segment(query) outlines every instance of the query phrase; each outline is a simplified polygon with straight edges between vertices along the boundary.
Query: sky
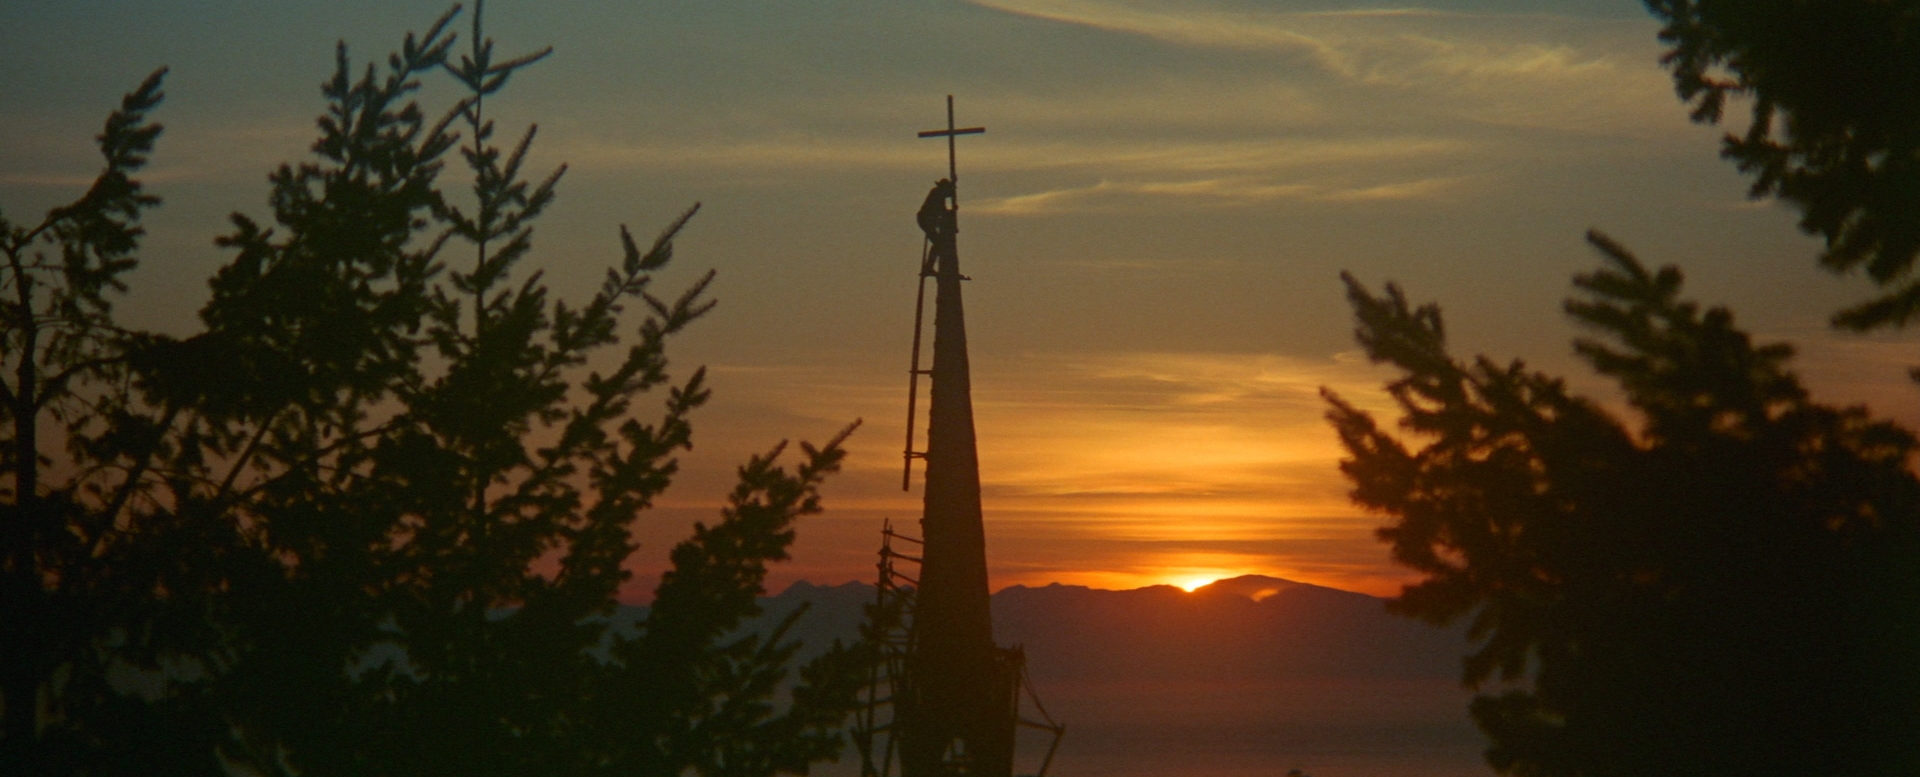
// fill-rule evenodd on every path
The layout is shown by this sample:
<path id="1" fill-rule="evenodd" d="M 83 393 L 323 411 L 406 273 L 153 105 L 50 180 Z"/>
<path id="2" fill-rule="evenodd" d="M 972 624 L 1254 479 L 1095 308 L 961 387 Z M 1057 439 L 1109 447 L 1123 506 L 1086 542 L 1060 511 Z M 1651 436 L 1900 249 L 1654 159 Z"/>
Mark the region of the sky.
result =
<path id="1" fill-rule="evenodd" d="M 642 522 L 630 598 L 642 598 L 693 520 L 714 521 L 736 464 L 786 438 L 820 441 L 860 418 L 845 468 L 825 488 L 826 513 L 803 521 L 793 558 L 769 582 L 871 580 L 882 520 L 913 526 L 920 492 L 899 489 L 920 233 L 912 217 L 932 182 L 946 174 L 946 144 L 915 133 L 945 126 L 945 96 L 954 95 L 957 124 L 988 129 L 959 139 L 960 234 L 992 585 L 1059 583 L 1121 588 L 1257 573 L 1387 596 L 1410 580 L 1372 535 L 1386 520 L 1349 504 L 1321 387 L 1391 418 L 1381 371 L 1356 350 L 1339 272 L 1441 304 L 1456 355 L 1519 358 L 1606 402 L 1618 399 L 1571 355 L 1576 330 L 1559 311 L 1573 275 L 1599 266 L 1582 234 L 1598 227 L 1653 264 L 1679 264 L 1695 300 L 1728 306 L 1758 338 L 1796 343 L 1800 372 L 1821 401 L 1868 404 L 1910 423 L 1920 420 L 1903 372 L 1915 349 L 1911 334 L 1841 335 L 1825 328 L 1828 313 L 1869 293 L 1865 279 L 1824 273 L 1789 209 L 1745 198 L 1746 182 L 1715 154 L 1721 130 L 1691 125 L 1658 63 L 1657 25 L 1634 0 L 972 0 L 862 0 L 655 2 L 492 0 L 484 29 L 505 54 L 556 48 L 487 105 L 504 134 L 538 123 L 531 167 L 568 166 L 557 203 L 537 226 L 533 260 L 557 292 L 585 298 L 618 255 L 618 225 L 647 236 L 699 201 L 662 284 L 676 289 L 714 268 L 719 307 L 672 351 L 676 367 L 707 366 L 713 389 L 678 484 Z M 211 272 L 230 257 L 211 243 L 232 211 L 265 215 L 268 171 L 305 155 L 339 40 L 356 62 L 378 61 L 447 8 L 438 2 L 26 2 L 0 4 L 0 211 L 19 222 L 80 194 L 99 166 L 90 140 L 118 99 L 157 66 L 171 67 L 158 120 L 168 126 L 143 180 L 166 203 L 148 219 L 143 261 L 119 310 L 129 324 L 189 335 Z M 454 95 L 443 81 L 422 96 L 437 113 Z"/>

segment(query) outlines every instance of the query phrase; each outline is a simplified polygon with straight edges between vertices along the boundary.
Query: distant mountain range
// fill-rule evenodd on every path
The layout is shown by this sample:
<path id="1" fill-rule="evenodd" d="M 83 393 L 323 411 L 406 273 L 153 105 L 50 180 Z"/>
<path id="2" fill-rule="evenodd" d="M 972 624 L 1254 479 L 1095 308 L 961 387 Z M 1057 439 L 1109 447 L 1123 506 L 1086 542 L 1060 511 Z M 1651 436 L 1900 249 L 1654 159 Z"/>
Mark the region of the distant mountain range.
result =
<path id="1" fill-rule="evenodd" d="M 1378 597 L 1264 576 L 1226 579 L 1190 592 L 1166 585 L 1114 592 L 1076 586 L 1010 587 L 993 595 L 996 642 L 1025 647 L 1031 680 L 1048 712 L 1068 729 L 1050 774 L 1073 775 L 1282 775 L 1295 767 L 1317 777 L 1439 777 L 1489 773 L 1479 756 L 1483 742 L 1466 716 L 1467 693 L 1457 683 L 1467 644 L 1458 630 L 1443 630 L 1387 613 Z M 770 621 L 807 602 L 812 607 L 795 632 L 812 649 L 857 636 L 865 605 L 874 602 L 874 588 L 859 582 L 827 587 L 803 582 L 762 601 Z M 1034 743 L 1035 753 L 1020 768 L 1033 770 L 1045 743 Z"/>

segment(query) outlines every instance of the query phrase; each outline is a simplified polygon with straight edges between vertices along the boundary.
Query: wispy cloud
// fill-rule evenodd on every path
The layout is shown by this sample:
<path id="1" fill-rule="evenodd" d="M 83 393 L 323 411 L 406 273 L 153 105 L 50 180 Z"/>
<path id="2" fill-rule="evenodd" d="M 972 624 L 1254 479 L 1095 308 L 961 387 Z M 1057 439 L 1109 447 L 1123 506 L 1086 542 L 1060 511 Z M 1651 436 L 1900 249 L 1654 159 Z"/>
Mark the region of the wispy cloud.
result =
<path id="1" fill-rule="evenodd" d="M 1018 15 L 1142 36 L 1182 45 L 1300 53 L 1333 72 L 1350 73 L 1353 67 L 1343 52 L 1328 42 L 1276 21 L 1287 18 L 1276 14 L 1260 14 L 1192 8 L 1178 8 L 1161 3 L 1114 0 L 972 0 L 977 5 Z"/>
<path id="2" fill-rule="evenodd" d="M 1001 431 L 988 449 L 1003 462 L 993 484 L 1007 497 L 1081 501 L 1086 497 L 1132 514 L 1143 506 L 1112 503 L 1111 497 L 1125 495 L 1167 498 L 1185 506 L 1151 505 L 1149 512 L 1231 510 L 1244 500 L 1260 501 L 1266 514 L 1320 512 L 1343 505 L 1334 463 L 1339 455 L 1332 436 L 1324 427 L 1321 385 L 1360 397 L 1378 382 L 1372 367 L 1339 359 L 1308 361 L 1271 354 L 1119 353 L 1100 355 L 1031 355 L 1021 360 L 1046 363 L 1049 368 L 1021 371 L 1049 376 L 1045 385 L 1025 385 L 1013 396 L 982 392 L 976 398 L 979 418 Z"/>
<path id="3" fill-rule="evenodd" d="M 1113 212 L 1148 208 L 1161 209 L 1169 199 L 1221 207 L 1252 205 L 1282 200 L 1356 203 L 1437 198 L 1453 194 L 1467 182 L 1467 178 L 1454 176 L 1358 185 L 1328 181 L 1285 183 L 1267 182 L 1246 178 L 1225 178 L 1178 181 L 1142 181 L 1120 182 L 1105 180 L 1090 186 L 1066 188 L 988 199 L 969 206 L 976 215 L 1022 216 L 1050 216 L 1073 212 Z"/>
<path id="4" fill-rule="evenodd" d="M 1685 123 L 1654 60 L 1657 50 L 1649 22 L 1534 15 L 1476 15 L 1409 8 L 1356 11 L 1261 10 L 1249 4 L 1155 0 L 974 0 L 994 11 L 1166 45 L 1168 61 L 1117 70 L 1109 80 L 1068 81 L 1045 53 L 1036 53 L 1037 72 L 1054 76 L 1000 85 L 971 99 L 990 109 L 990 136 L 965 150 L 968 170 L 996 181 L 997 190 L 973 189 L 967 207 L 974 215 L 1019 217 L 1177 209 L 1206 210 L 1291 202 L 1356 205 L 1436 201 L 1513 186 L 1514 157 L 1564 158 L 1570 140 L 1673 138 Z M 554 155 L 591 170 L 710 172 L 757 180 L 897 173 L 926 170 L 928 155 L 909 138 L 876 137 L 825 118 L 837 107 L 866 116 L 896 107 L 890 93 L 847 100 L 772 102 L 779 116 L 719 132 L 625 136 L 601 123 L 590 137 L 557 138 Z"/>
<path id="5" fill-rule="evenodd" d="M 1021 139 L 985 144 L 969 153 L 969 166 L 982 171 L 1023 171 L 1076 168 L 1132 173 L 1213 173 L 1342 166 L 1368 162 L 1449 157 L 1469 152 L 1475 145 L 1459 139 L 1433 136 L 1374 135 L 1330 137 L 1267 137 L 1232 140 L 1128 138 L 1068 142 Z M 926 167 L 926 149 L 908 144 L 876 144 L 870 137 L 813 137 L 624 141 L 577 138 L 562 139 L 552 154 L 576 162 L 619 168 L 646 167 L 753 169 L 917 170 Z"/>
<path id="6" fill-rule="evenodd" d="M 1017 387 L 977 386 L 973 399 L 982 437 L 983 476 L 990 491 L 1030 509 L 1092 516 L 1115 509 L 1121 513 L 1240 511 L 1242 502 L 1259 502 L 1262 514 L 1322 514 L 1345 505 L 1337 469 L 1338 445 L 1322 419 L 1325 408 L 1319 389 L 1326 386 L 1367 407 L 1386 412 L 1379 369 L 1349 353 L 1307 360 L 1273 353 L 1174 353 L 1170 352 L 1034 353 L 995 358 L 992 369 L 1026 376 Z M 873 468 L 898 474 L 901 384 L 872 376 L 846 375 L 817 365 L 753 366 L 753 386 L 779 386 L 734 400 L 789 408 L 780 414 L 820 425 L 836 419 L 818 418 L 817 395 L 839 396 L 838 412 L 870 419 L 856 443 L 875 452 L 848 462 L 849 472 Z M 715 367 L 717 382 L 741 374 L 739 368 Z"/>
<path id="7" fill-rule="evenodd" d="M 1341 449 L 1323 420 L 1322 385 L 1382 411 L 1375 368 L 1347 355 L 1308 360 L 1267 353 L 1128 352 L 1100 354 L 1029 354 L 1020 359 L 1047 365 L 1020 371 L 1044 380 L 1013 393 L 976 391 L 976 416 L 982 429 L 992 429 L 981 450 L 985 495 L 997 538 L 997 580 L 1005 583 L 1061 581 L 1118 588 L 1168 582 L 1176 578 L 1261 572 L 1382 593 L 1392 593 L 1404 576 L 1391 568 L 1372 533 L 1381 521 L 1351 506 L 1337 466 Z"/>
<path id="8" fill-rule="evenodd" d="M 259 180 L 280 163 L 299 160 L 307 154 L 316 134 L 310 118 L 290 115 L 254 121 L 240 120 L 216 121 L 209 117 L 176 118 L 160 114 L 166 129 L 156 144 L 149 164 L 137 177 L 149 185 L 191 182 Z M 8 153 L 0 154 L 0 188 L 83 188 L 89 186 L 105 165 L 85 133 L 89 129 L 64 135 L 49 128 L 15 133 L 0 132 L 0 143 Z"/>
<path id="9" fill-rule="evenodd" d="M 1117 211 L 1139 206 L 1142 200 L 1176 199 L 1224 205 L 1257 203 L 1306 196 L 1313 188 L 1302 184 L 1282 184 L 1264 183 L 1243 179 L 1204 179 L 1185 181 L 1145 181 L 1119 182 L 1104 180 L 1090 186 L 1067 188 L 989 199 L 970 205 L 970 210 L 978 215 L 1043 216 L 1072 212 Z"/>
<path id="10" fill-rule="evenodd" d="M 1252 11 L 1209 8 L 1203 3 L 1156 0 L 972 0 L 975 4 L 1012 14 L 1144 37 L 1182 46 L 1231 49 L 1282 55 L 1303 54 L 1332 74 L 1363 81 L 1398 80 L 1419 72 L 1455 75 L 1554 77 L 1580 76 L 1614 66 L 1615 59 L 1604 52 L 1581 52 L 1569 45 L 1512 39 L 1515 28 L 1550 28 L 1562 21 L 1544 13 L 1528 16 L 1455 13 L 1418 9 L 1331 11 Z M 1607 25 L 1599 20 L 1585 20 L 1588 25 Z"/>
<path id="11" fill-rule="evenodd" d="M 1476 14 L 1413 9 L 1342 11 L 1243 10 L 1201 2 L 1169 2 L 1165 0 L 973 0 L 977 5 L 1016 15 L 1147 39 L 1184 49 L 1271 58 L 1274 78 L 1298 84 L 1318 78 L 1337 88 L 1377 90 L 1400 101 L 1402 110 L 1436 111 L 1487 123 L 1636 134 L 1649 117 L 1672 115 L 1664 77 L 1655 66 L 1651 22 L 1554 16 L 1550 10 L 1533 14 Z M 1341 94 L 1339 103 L 1368 103 L 1365 94 Z"/>
<path id="12" fill-rule="evenodd" d="M 1343 189 L 1326 193 L 1322 199 L 1345 202 L 1371 202 L 1433 198 L 1453 193 L 1469 179 L 1456 176 L 1394 182 L 1356 188 Z"/>
<path id="13" fill-rule="evenodd" d="M 817 137 L 765 138 L 752 137 L 729 139 L 690 139 L 681 143 L 672 138 L 626 141 L 603 138 L 571 138 L 563 140 L 554 153 L 574 163 L 601 169 L 638 169 L 661 168 L 695 170 L 792 170 L 797 171 L 902 169 L 925 167 L 926 155 L 922 149 L 902 145 L 878 146 L 867 139 L 848 137 Z"/>

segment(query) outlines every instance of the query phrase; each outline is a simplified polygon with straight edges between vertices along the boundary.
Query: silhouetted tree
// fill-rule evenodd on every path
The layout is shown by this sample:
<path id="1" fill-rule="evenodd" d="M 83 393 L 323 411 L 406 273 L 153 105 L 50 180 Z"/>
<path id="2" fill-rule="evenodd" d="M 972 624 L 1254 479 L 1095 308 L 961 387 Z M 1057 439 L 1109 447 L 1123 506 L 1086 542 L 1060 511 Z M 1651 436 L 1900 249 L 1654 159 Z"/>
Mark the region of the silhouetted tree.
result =
<path id="1" fill-rule="evenodd" d="M 1644 0 L 1650 11 L 1665 23 L 1660 38 L 1672 47 L 1663 59 L 1672 72 L 1678 96 L 1691 104 L 1695 122 L 1719 123 L 1730 96 L 1751 101 L 1751 123 L 1741 135 L 1726 135 L 1721 154 L 1753 177 L 1752 196 L 1779 196 L 1802 211 L 1801 228 L 1828 241 L 1820 263 L 1837 272 L 1861 267 L 1886 294 L 1835 314 L 1835 325 L 1858 330 L 1907 323 L 1920 309 L 1920 281 L 1911 271 L 1920 250 L 1920 1 L 1902 0 Z"/>
<path id="2" fill-rule="evenodd" d="M 84 195 L 30 224 L 17 224 L 0 215 L 0 246 L 8 263 L 0 272 L 0 419 L 4 419 L 0 461 L 7 478 L 0 491 L 0 635 L 0 773 L 26 774 L 97 761 L 107 746 L 93 737 L 102 729 L 139 720 L 118 745 L 163 743 L 180 728 L 143 714 L 148 706 L 108 687 L 108 666 L 118 660 L 149 668 L 155 664 L 139 650 L 117 650 L 152 642 L 152 553 L 127 523 L 157 460 L 164 456 L 162 422 L 131 386 L 130 345 L 138 337 L 116 324 L 111 303 L 136 263 L 141 214 L 159 202 L 134 179 L 161 130 L 146 117 L 160 101 L 163 71 L 156 71 L 111 114 L 97 139 L 106 165 Z"/>
<path id="3" fill-rule="evenodd" d="M 377 67 L 356 71 L 341 45 L 311 160 L 272 173 L 271 227 L 237 213 L 219 243 L 235 255 L 212 279 L 200 334 L 183 339 L 119 328 L 108 301 L 136 260 L 139 211 L 156 203 L 132 178 L 160 130 L 145 117 L 160 101 L 160 72 L 127 98 L 100 138 L 108 168 L 88 194 L 29 229 L 0 222 L 6 255 L 7 472 L 0 672 L 5 774 L 117 773 L 406 774 L 796 773 L 838 753 L 837 727 L 852 706 L 860 656 L 836 649 L 790 678 L 794 646 L 782 636 L 743 634 L 768 563 L 786 558 L 796 518 L 819 510 L 817 486 L 839 465 L 846 430 L 790 470 L 776 464 L 781 447 L 746 464 L 721 520 L 676 549 L 646 624 L 626 631 L 612 618 L 636 519 L 669 484 L 706 391 L 701 370 L 676 383 L 669 377 L 666 342 L 709 310 L 709 273 L 678 295 L 658 297 L 650 287 L 693 208 L 646 245 L 621 230 L 622 257 L 593 296 L 578 305 L 552 299 L 538 272 L 526 271 L 534 220 L 552 200 L 561 170 L 532 183 L 521 172 L 534 130 L 502 149 L 482 108 L 519 71 L 547 54 L 497 58 L 475 12 L 469 50 L 453 61 L 453 9 Z M 424 75 L 449 72 L 467 95 L 432 121 L 414 99 Z M 458 195 L 439 180 L 450 162 L 471 173 L 470 194 Z M 641 308 L 634 341 L 620 347 L 626 307 Z M 637 402 L 664 391 L 657 417 L 643 423 Z M 45 430 L 64 435 L 64 455 L 39 438 Z"/>
<path id="4" fill-rule="evenodd" d="M 1583 296 L 1567 301 L 1566 312 L 1602 336 L 1577 340 L 1577 353 L 1622 388 L 1637 425 L 1567 391 L 1561 379 L 1483 358 L 1462 364 L 1448 354 L 1439 309 L 1412 306 L 1392 284 L 1379 296 L 1346 277 L 1364 349 L 1402 374 L 1387 387 L 1400 409 L 1405 436 L 1387 433 L 1368 414 L 1328 393 L 1330 416 L 1350 457 L 1342 463 L 1357 502 L 1394 518 L 1379 534 L 1397 561 L 1425 574 L 1391 603 L 1400 612 L 1441 624 L 1465 621 L 1475 649 L 1464 661 L 1464 680 L 1481 691 L 1470 711 L 1491 742 L 1489 761 L 1502 772 L 1519 775 L 1892 775 L 1920 770 L 1920 485 L 1913 471 L 1914 435 L 1861 409 L 1817 405 L 1787 368 L 1789 346 L 1753 344 L 1724 308 L 1703 309 L 1679 298 L 1681 275 L 1671 267 L 1651 272 L 1615 243 L 1591 233 L 1607 264 L 1575 281 Z"/>

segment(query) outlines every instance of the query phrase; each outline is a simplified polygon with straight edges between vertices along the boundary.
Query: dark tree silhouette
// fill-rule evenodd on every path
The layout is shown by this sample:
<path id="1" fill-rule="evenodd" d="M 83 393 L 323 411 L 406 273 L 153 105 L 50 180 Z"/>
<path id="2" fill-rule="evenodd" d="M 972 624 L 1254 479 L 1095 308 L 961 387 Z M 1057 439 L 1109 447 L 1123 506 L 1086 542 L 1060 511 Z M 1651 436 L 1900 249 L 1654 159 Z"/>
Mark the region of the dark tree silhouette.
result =
<path id="1" fill-rule="evenodd" d="M 111 114 L 97 139 L 106 165 L 85 194 L 31 224 L 15 224 L 0 214 L 0 247 L 8 261 L 0 277 L 0 404 L 1 464 L 8 478 L 0 493 L 0 646 L 0 773 L 29 774 L 55 763 L 86 763 L 101 747 L 77 721 L 99 722 L 104 726 L 138 717 L 146 705 L 125 700 L 107 685 L 107 643 L 146 642 L 149 631 L 128 626 L 152 620 L 150 552 L 124 522 L 162 448 L 161 425 L 130 384 L 129 347 L 136 336 L 115 324 L 111 303 L 136 263 L 141 214 L 159 203 L 133 176 L 145 163 L 161 128 L 147 119 L 160 100 L 163 71 L 156 71 Z M 155 744 L 179 732 L 157 720 L 128 732 Z M 127 660 L 151 668 L 138 651 L 127 651 Z M 64 450 L 57 461 L 47 449 Z"/>
<path id="2" fill-rule="evenodd" d="M 1368 414 L 1328 393 L 1330 416 L 1350 457 L 1342 463 L 1357 502 L 1394 518 L 1380 533 L 1398 561 L 1425 575 L 1391 604 L 1397 611 L 1441 624 L 1465 620 L 1476 648 L 1464 661 L 1464 679 L 1480 691 L 1471 713 L 1491 741 L 1489 760 L 1501 772 L 1519 775 L 1891 775 L 1920 770 L 1920 486 L 1913 471 L 1914 435 L 1861 409 L 1815 404 L 1787 367 L 1790 347 L 1753 344 L 1724 308 L 1704 309 L 1679 297 L 1681 275 L 1671 267 L 1650 272 L 1622 248 L 1593 233 L 1607 266 L 1575 280 L 1582 293 L 1565 310 L 1602 336 L 1577 341 L 1577 353 L 1619 386 L 1639 423 L 1633 425 L 1591 400 L 1570 395 L 1561 379 L 1483 358 L 1462 364 L 1448 354 L 1439 309 L 1412 306 L 1394 285 L 1379 296 L 1346 278 L 1364 349 L 1402 374 L 1387 387 L 1400 408 L 1405 436 L 1385 432 Z"/>
<path id="3" fill-rule="evenodd" d="M 1907 323 L 1920 309 L 1920 280 L 1911 271 L 1920 250 L 1920 2 L 1906 0 L 1644 0 L 1649 10 L 1664 23 L 1661 39 L 1672 46 L 1662 61 L 1671 69 L 1679 97 L 1690 103 L 1695 122 L 1720 123 L 1729 97 L 1748 98 L 1752 121 L 1742 134 L 1725 136 L 1722 154 L 1754 178 L 1752 196 L 1779 196 L 1801 210 L 1801 228 L 1827 240 L 1821 263 L 1835 271 L 1863 270 L 1886 294 L 1835 314 L 1834 324 L 1856 330 Z"/>
<path id="4" fill-rule="evenodd" d="M 837 726 L 852 707 L 861 656 L 836 650 L 791 677 L 794 646 L 781 635 L 741 634 L 770 563 L 786 558 L 796 518 L 819 510 L 818 484 L 838 466 L 847 429 L 789 470 L 775 461 L 785 444 L 746 464 L 721 520 L 675 550 L 648 623 L 626 630 L 613 621 L 634 521 L 670 483 L 707 393 L 700 370 L 677 382 L 669 375 L 666 343 L 709 310 L 708 274 L 679 294 L 659 297 L 651 288 L 692 208 L 646 245 L 621 230 L 622 256 L 588 300 L 558 301 L 528 267 L 533 221 L 552 200 L 562 170 L 530 182 L 521 172 L 534 131 L 501 148 L 483 106 L 519 71 L 547 54 L 497 58 L 475 12 L 468 49 L 454 61 L 454 8 L 377 67 L 356 68 L 341 45 L 311 159 L 273 172 L 270 227 L 237 212 L 220 242 L 234 257 L 212 277 L 200 334 L 183 339 L 121 329 L 108 302 L 136 261 L 139 211 L 156 203 L 132 178 L 160 130 L 145 117 L 160 101 L 160 72 L 127 98 L 100 138 L 108 168 L 89 193 L 30 228 L 0 222 L 6 255 L 6 469 L 13 477 L 0 535 L 6 568 L 0 625 L 1 773 L 415 774 L 798 773 L 838 752 Z M 446 72 L 467 95 L 433 119 L 415 100 L 422 78 Z M 463 164 L 471 185 L 448 188 L 440 174 Z M 649 395 L 662 402 L 650 423 L 637 417 Z"/>

